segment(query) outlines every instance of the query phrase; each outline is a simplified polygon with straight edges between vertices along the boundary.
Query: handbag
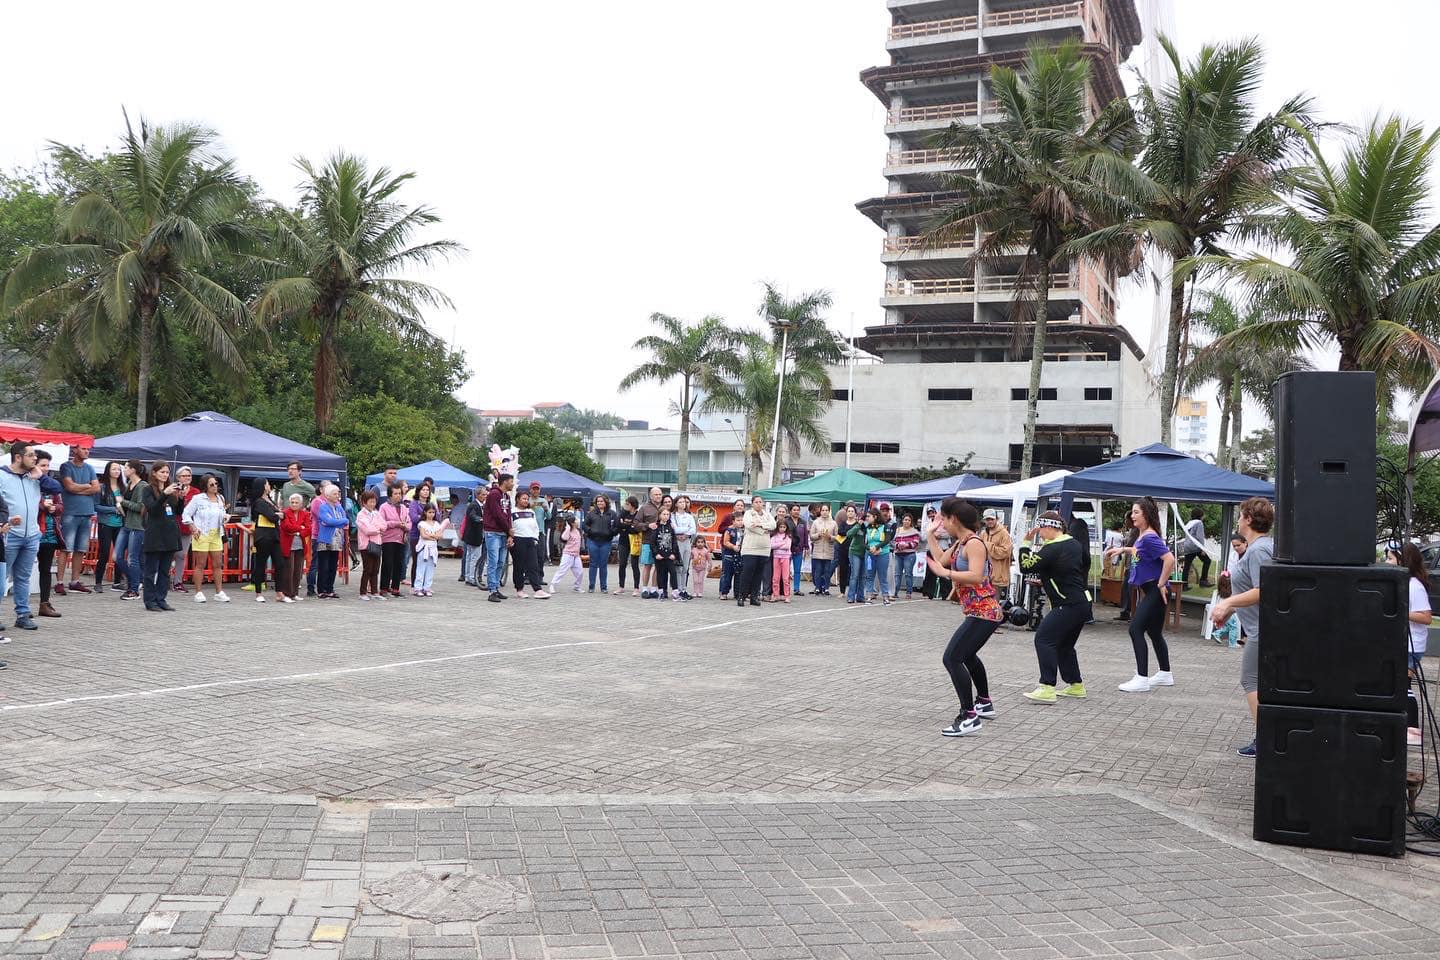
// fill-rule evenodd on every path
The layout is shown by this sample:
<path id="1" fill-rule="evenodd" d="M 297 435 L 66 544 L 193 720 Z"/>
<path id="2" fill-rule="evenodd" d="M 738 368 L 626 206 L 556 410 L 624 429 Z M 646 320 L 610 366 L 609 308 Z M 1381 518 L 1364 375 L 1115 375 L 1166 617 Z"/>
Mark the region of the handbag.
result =
<path id="1" fill-rule="evenodd" d="M 371 540 L 366 546 L 364 551 L 366 556 L 378 558 L 382 556 L 382 547 L 380 542 Z"/>

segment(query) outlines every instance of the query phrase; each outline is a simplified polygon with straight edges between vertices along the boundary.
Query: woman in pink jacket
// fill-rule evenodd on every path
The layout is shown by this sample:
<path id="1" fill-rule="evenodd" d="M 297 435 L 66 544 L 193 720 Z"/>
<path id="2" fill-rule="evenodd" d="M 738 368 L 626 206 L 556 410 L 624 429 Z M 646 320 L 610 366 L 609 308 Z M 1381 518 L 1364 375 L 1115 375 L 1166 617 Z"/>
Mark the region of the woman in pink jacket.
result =
<path id="1" fill-rule="evenodd" d="M 398 599 L 401 595 L 399 587 L 406 568 L 406 542 L 411 525 L 408 507 L 403 501 L 403 492 L 398 485 L 390 489 L 387 501 L 380 506 L 379 513 L 383 524 L 381 565 L 378 597 L 388 596 Z"/>
<path id="2" fill-rule="evenodd" d="M 378 580 L 385 522 L 376 508 L 378 498 L 374 490 L 367 490 L 360 496 L 361 508 L 356 518 L 357 544 L 362 560 L 362 570 L 359 593 L 362 600 L 379 599 Z"/>

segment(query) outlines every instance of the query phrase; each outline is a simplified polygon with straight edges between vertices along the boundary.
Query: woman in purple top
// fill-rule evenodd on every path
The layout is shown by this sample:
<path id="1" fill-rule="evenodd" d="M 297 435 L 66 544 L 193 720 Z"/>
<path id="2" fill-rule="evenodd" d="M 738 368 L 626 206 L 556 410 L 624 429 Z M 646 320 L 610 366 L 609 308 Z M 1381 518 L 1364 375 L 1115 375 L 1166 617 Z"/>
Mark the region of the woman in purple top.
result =
<path id="1" fill-rule="evenodd" d="M 1167 602 L 1166 589 L 1177 560 L 1159 533 L 1159 509 L 1155 499 L 1143 497 L 1131 507 L 1131 520 L 1137 532 L 1135 544 L 1130 547 L 1118 547 L 1106 552 L 1106 558 L 1129 552 L 1136 559 L 1130 572 L 1129 585 L 1142 591 L 1142 596 L 1134 611 L 1129 630 L 1136 661 L 1136 674 L 1131 680 L 1119 686 L 1122 692 L 1147 692 L 1157 686 L 1174 686 L 1168 650 L 1163 631 Z M 1147 633 L 1153 645 L 1159 671 L 1153 676 L 1148 675 Z"/>

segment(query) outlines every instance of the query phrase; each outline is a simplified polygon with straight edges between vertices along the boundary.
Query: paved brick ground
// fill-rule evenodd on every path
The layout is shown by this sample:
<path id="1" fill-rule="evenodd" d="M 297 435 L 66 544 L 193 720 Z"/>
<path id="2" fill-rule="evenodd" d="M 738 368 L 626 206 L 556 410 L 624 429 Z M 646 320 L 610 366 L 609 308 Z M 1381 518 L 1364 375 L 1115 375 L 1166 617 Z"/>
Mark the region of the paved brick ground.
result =
<path id="1" fill-rule="evenodd" d="M 1181 632 L 1172 643 L 1178 686 L 1136 697 L 1114 690 L 1134 670 L 1127 636 L 1107 623 L 1089 629 L 1080 644 L 1091 699 L 1039 708 L 1018 697 L 1035 682 L 1031 634 L 1010 628 L 985 651 L 1001 715 L 977 737 L 953 742 L 937 736 L 956 708 L 938 657 L 956 621 L 954 607 L 931 602 L 860 608 L 803 597 L 793 605 L 740 610 L 712 599 L 683 605 L 588 595 L 490 605 L 442 571 L 439 598 L 362 605 L 355 600 L 260 606 L 238 590 L 230 606 L 179 601 L 177 614 L 149 614 L 112 596 L 63 599 L 64 618 L 2 650 L 12 666 L 0 676 L 0 767 L 0 813 L 0 952 L 77 956 L 113 940 L 134 957 L 267 955 L 584 957 L 641 955 L 790 956 L 1440 956 L 1427 916 L 1440 904 L 1440 871 L 1419 857 L 1397 862 L 1277 850 L 1248 842 L 1251 768 L 1232 753 L 1248 736 L 1234 653 Z M 363 897 L 365 883 L 413 865 L 516 877 L 532 892 L 533 911 L 480 924 L 429 925 L 381 913 Z M 276 803 L 138 803 L 147 790 L 211 800 L 226 792 L 275 795 Z M 102 791 L 116 803 L 81 803 L 60 791 Z M 324 808 L 291 804 L 289 795 L 326 797 Z"/>

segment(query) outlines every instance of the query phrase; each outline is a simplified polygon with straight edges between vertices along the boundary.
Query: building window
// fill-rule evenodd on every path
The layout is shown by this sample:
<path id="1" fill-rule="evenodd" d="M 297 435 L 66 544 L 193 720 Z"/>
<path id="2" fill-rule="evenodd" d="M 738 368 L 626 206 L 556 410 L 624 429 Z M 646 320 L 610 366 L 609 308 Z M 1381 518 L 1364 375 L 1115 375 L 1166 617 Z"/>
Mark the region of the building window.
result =
<path id="1" fill-rule="evenodd" d="M 1112 388 L 1108 387 L 1086 387 L 1084 390 L 1084 399 L 1087 401 L 1108 401 L 1112 400 Z"/>
<path id="2" fill-rule="evenodd" d="M 886 454 L 895 455 L 900 453 L 900 443 L 856 442 L 851 441 L 850 446 L 850 453 Z M 845 442 L 832 442 L 832 453 L 845 453 Z"/>
<path id="3" fill-rule="evenodd" d="M 831 399 L 835 401 L 849 401 L 852 399 L 850 390 L 846 389 L 832 389 L 830 392 Z"/>
<path id="4" fill-rule="evenodd" d="M 1056 388 L 1047 388 L 1041 387 L 1039 393 L 1039 400 L 1044 401 L 1053 401 L 1057 399 L 1057 392 Z M 1011 388 L 1011 397 L 1012 401 L 1024 401 L 1028 399 L 1028 390 L 1025 388 Z"/>
<path id="5" fill-rule="evenodd" d="M 973 388 L 930 388 L 928 392 L 928 400 L 933 401 L 969 401 L 973 399 Z"/>

